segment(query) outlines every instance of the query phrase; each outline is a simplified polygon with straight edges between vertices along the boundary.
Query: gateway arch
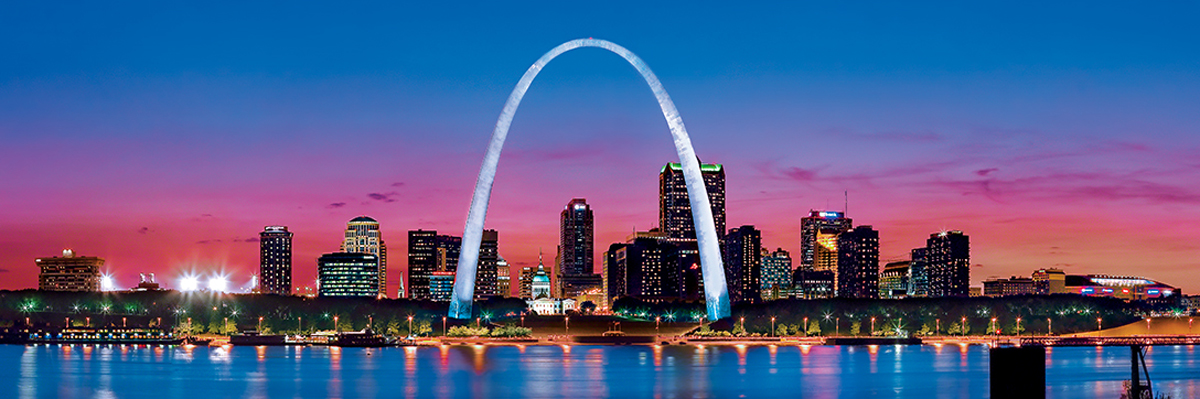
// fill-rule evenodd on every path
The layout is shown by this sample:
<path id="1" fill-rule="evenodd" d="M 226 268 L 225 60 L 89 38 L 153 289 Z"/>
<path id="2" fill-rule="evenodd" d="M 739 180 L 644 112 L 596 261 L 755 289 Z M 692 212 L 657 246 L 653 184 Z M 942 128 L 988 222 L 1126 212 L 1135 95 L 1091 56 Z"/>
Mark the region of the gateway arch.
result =
<path id="1" fill-rule="evenodd" d="M 589 38 L 569 41 L 552 49 L 536 61 L 524 74 L 510 95 L 496 123 L 476 184 L 462 240 L 449 316 L 458 319 L 472 318 L 472 304 L 483 228 L 501 150 L 513 118 L 522 99 L 535 77 L 551 60 L 568 51 L 584 47 L 593 47 L 607 50 L 624 58 L 641 74 L 656 98 L 668 125 L 680 160 L 692 211 L 701 263 L 707 311 L 707 316 L 711 321 L 730 316 L 729 299 L 717 234 L 706 188 L 701 173 L 700 166 L 681 118 L 675 106 L 659 80 L 644 61 L 628 50 L 610 41 Z"/>

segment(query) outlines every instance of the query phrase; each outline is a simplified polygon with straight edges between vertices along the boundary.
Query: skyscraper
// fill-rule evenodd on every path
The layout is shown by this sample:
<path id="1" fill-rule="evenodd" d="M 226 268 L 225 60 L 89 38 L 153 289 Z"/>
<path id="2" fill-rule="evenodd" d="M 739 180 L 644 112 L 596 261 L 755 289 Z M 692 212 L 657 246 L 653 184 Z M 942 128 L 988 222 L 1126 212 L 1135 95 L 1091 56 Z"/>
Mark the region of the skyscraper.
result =
<path id="1" fill-rule="evenodd" d="M 417 230 L 409 231 L 408 244 L 408 283 L 409 297 L 413 299 L 431 299 L 429 279 L 433 272 L 455 272 L 461 247 L 461 237 L 445 235 L 438 235 L 435 230 Z"/>
<path id="2" fill-rule="evenodd" d="M 375 255 L 364 253 L 350 253 L 341 252 L 324 254 L 318 260 L 318 295 L 324 297 L 379 297 L 379 282 L 378 263 L 380 259 Z"/>
<path id="3" fill-rule="evenodd" d="M 292 243 L 293 233 L 289 232 L 286 226 L 266 226 L 260 234 L 260 253 L 259 292 L 265 294 L 292 295 Z"/>
<path id="4" fill-rule="evenodd" d="M 563 297 L 568 298 L 574 297 L 590 289 L 599 288 L 600 284 L 600 276 L 594 273 L 594 222 L 592 210 L 584 198 L 573 198 L 565 207 L 560 216 L 560 237 L 558 271 L 558 290 Z"/>
<path id="5" fill-rule="evenodd" d="M 801 219 L 800 247 L 801 251 L 799 267 L 806 270 L 834 270 L 836 259 L 836 236 L 852 228 L 852 219 L 845 217 L 844 212 L 823 211 L 811 210 L 809 216 Z M 822 249 L 832 251 L 831 259 L 825 259 L 817 263 L 818 251 Z M 822 263 L 818 268 L 818 263 Z"/>
<path id="6" fill-rule="evenodd" d="M 497 277 L 497 267 L 499 259 L 498 248 L 498 232 L 495 230 L 487 229 L 482 232 L 482 236 L 476 273 L 475 288 L 475 296 L 477 300 L 496 295 Z"/>
<path id="7" fill-rule="evenodd" d="M 926 272 L 928 276 L 928 297 L 941 297 L 956 296 L 965 297 L 969 295 L 969 267 L 970 263 L 969 246 L 969 237 L 960 231 L 945 231 L 937 233 L 933 233 L 927 241 L 926 258 Z"/>
<path id="8" fill-rule="evenodd" d="M 859 226 L 838 236 L 838 255 L 836 284 L 838 297 L 847 298 L 879 298 L 879 292 L 879 233 L 870 226 Z"/>
<path id="9" fill-rule="evenodd" d="M 761 300 L 761 258 L 762 254 L 761 233 L 753 226 L 747 225 L 731 229 L 725 236 L 723 242 L 724 249 L 723 251 L 726 282 L 729 288 L 730 302 L 756 302 Z"/>
<path id="10" fill-rule="evenodd" d="M 923 247 L 911 250 L 911 263 L 909 267 L 909 288 L 908 295 L 914 297 L 924 297 L 928 296 L 928 285 L 929 279 L 927 271 L 927 258 L 926 260 L 927 249 Z"/>
<path id="11" fill-rule="evenodd" d="M 500 257 L 497 263 L 497 295 L 503 298 L 511 297 L 511 270 L 507 261 L 502 257 Z"/>
<path id="12" fill-rule="evenodd" d="M 39 291 L 72 291 L 97 292 L 101 290 L 101 274 L 100 269 L 104 264 L 104 259 L 97 257 L 88 257 L 76 256 L 73 250 L 65 249 L 62 257 L 40 258 L 34 260 L 40 269 L 39 278 Z"/>
<path id="13" fill-rule="evenodd" d="M 682 170 L 681 163 L 667 163 L 660 172 L 660 227 L 669 239 L 696 239 L 695 229 L 691 207 Z M 700 168 L 708 195 L 717 234 L 722 235 L 725 230 L 726 223 L 725 200 L 725 171 L 721 164 L 705 164 L 701 163 Z"/>
<path id="14" fill-rule="evenodd" d="M 606 293 L 609 301 L 624 296 L 636 297 L 649 300 L 667 300 L 681 298 L 681 284 L 678 247 L 668 241 L 655 238 L 634 236 L 627 244 L 614 244 L 606 254 Z"/>
<path id="15" fill-rule="evenodd" d="M 788 297 L 791 291 L 792 273 L 792 260 L 789 253 L 781 248 L 773 252 L 770 252 L 764 247 L 761 260 L 762 268 L 761 285 L 760 283 L 762 300 L 774 300 Z"/>
<path id="16" fill-rule="evenodd" d="M 379 222 L 372 218 L 365 216 L 360 216 L 349 221 L 346 229 L 342 246 L 342 253 L 362 253 L 376 255 L 378 263 L 378 297 L 387 298 L 387 263 L 386 246 L 381 234 Z"/>

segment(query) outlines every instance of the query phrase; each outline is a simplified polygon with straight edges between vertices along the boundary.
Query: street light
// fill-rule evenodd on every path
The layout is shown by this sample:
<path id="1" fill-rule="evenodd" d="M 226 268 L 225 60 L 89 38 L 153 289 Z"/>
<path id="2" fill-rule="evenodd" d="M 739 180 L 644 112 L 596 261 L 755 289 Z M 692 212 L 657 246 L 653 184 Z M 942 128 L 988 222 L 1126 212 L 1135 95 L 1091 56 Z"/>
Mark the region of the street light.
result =
<path id="1" fill-rule="evenodd" d="M 298 316 L 298 334 L 302 334 L 303 333 L 302 322 L 302 316 Z"/>
<path id="2" fill-rule="evenodd" d="M 745 317 L 740 317 L 740 323 L 743 330 L 744 331 L 745 331 L 744 318 Z"/>
<path id="3" fill-rule="evenodd" d="M 871 333 L 872 337 L 874 335 L 875 325 L 876 318 L 875 317 L 871 317 L 870 322 L 871 320 Z"/>
<path id="4" fill-rule="evenodd" d="M 839 317 L 835 317 L 835 336 L 840 336 L 840 315 Z"/>
<path id="5" fill-rule="evenodd" d="M 772 324 L 771 332 L 771 336 L 774 336 L 775 326 L 775 322 L 776 318 L 774 317 L 775 316 L 771 317 L 771 326 Z"/>
<path id="6" fill-rule="evenodd" d="M 408 319 L 408 328 L 409 336 L 412 336 L 412 328 L 413 316 L 411 315 L 409 315 L 407 319 Z"/>
<path id="7" fill-rule="evenodd" d="M 656 321 L 656 336 L 659 335 L 659 327 L 661 318 L 658 316 L 657 315 L 655 319 Z"/>
<path id="8" fill-rule="evenodd" d="M 804 317 L 804 322 L 802 328 L 806 337 L 808 336 L 808 317 Z M 772 326 L 772 330 L 774 330 L 774 326 Z"/>
<path id="9" fill-rule="evenodd" d="M 1147 332 L 1149 332 L 1150 328 L 1151 319 L 1149 318 L 1146 319 L 1147 328 Z"/>
<path id="10" fill-rule="evenodd" d="M 569 335 L 569 316 L 565 316 L 564 318 L 565 330 L 567 335 Z"/>
<path id="11" fill-rule="evenodd" d="M 224 317 L 224 321 L 223 325 L 222 332 L 224 332 L 228 330 L 228 317 Z M 123 317 L 123 321 L 124 323 L 124 319 Z"/>
<path id="12" fill-rule="evenodd" d="M 935 319 L 935 323 L 936 323 L 934 335 L 938 335 L 940 331 L 940 317 L 939 319 Z"/>
<path id="13" fill-rule="evenodd" d="M 122 317 L 123 327 L 123 328 L 127 328 L 127 317 Z"/>
<path id="14" fill-rule="evenodd" d="M 991 325 L 990 327 L 994 335 L 999 335 L 999 331 L 997 328 L 997 319 L 998 318 L 995 317 L 991 318 Z"/>
<path id="15" fill-rule="evenodd" d="M 335 314 L 334 318 L 335 328 L 335 332 L 340 332 L 340 328 L 338 325 L 339 316 Z"/>
<path id="16" fill-rule="evenodd" d="M 263 318 L 261 315 L 258 319 L 258 323 L 257 330 L 258 331 L 261 333 L 262 329 L 262 324 Z"/>
<path id="17" fill-rule="evenodd" d="M 1052 319 L 1048 317 L 1047 319 L 1048 325 L 1047 332 L 1047 336 L 1052 335 Z"/>
<path id="18" fill-rule="evenodd" d="M 965 320 L 965 316 L 961 318 L 960 331 L 961 336 L 965 336 L 967 330 Z"/>
<path id="19" fill-rule="evenodd" d="M 1022 319 L 1020 318 L 1022 317 L 1017 317 L 1016 320 L 1016 332 L 1017 336 L 1020 336 L 1021 332 L 1021 329 L 1020 324 Z"/>
<path id="20" fill-rule="evenodd" d="M 1099 316 L 1097 319 L 1097 331 L 1101 330 L 1102 325 L 1101 322 L 1102 319 Z"/>
<path id="21" fill-rule="evenodd" d="M 447 317 L 445 316 L 442 317 L 443 325 L 443 336 L 446 336 L 447 334 L 446 325 L 447 321 Z"/>

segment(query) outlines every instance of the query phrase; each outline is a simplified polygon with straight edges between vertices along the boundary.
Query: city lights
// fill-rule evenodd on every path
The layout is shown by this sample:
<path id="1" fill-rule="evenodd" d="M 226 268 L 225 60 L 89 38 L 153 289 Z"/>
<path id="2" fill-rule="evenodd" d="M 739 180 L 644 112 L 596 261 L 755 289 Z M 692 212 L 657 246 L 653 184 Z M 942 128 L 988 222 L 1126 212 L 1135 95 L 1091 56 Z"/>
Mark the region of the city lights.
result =
<path id="1" fill-rule="evenodd" d="M 210 291 L 214 292 L 218 292 L 225 293 L 228 289 L 228 279 L 224 276 L 214 276 L 208 280 L 208 287 Z"/>
<path id="2" fill-rule="evenodd" d="M 180 291 L 184 292 L 188 292 L 197 291 L 199 288 L 199 278 L 195 276 L 185 276 L 180 279 L 179 286 Z"/>
<path id="3" fill-rule="evenodd" d="M 100 280 L 100 291 L 112 291 L 116 290 L 116 286 L 115 281 L 111 274 L 102 274 Z"/>

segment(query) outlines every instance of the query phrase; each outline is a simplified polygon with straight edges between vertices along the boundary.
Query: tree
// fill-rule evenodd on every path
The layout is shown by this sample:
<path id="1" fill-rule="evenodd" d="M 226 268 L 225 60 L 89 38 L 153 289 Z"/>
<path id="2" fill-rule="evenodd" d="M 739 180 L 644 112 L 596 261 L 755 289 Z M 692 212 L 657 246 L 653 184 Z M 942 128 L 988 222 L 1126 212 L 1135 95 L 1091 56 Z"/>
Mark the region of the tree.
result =
<path id="1" fill-rule="evenodd" d="M 746 334 L 746 330 L 744 327 L 743 323 L 735 323 L 730 333 L 736 336 L 741 336 Z"/>
<path id="2" fill-rule="evenodd" d="M 420 336 L 428 335 L 432 333 L 432 328 L 430 320 L 422 320 L 414 323 L 414 331 L 415 335 Z"/>
<path id="3" fill-rule="evenodd" d="M 777 327 L 776 331 L 776 335 L 779 336 L 785 336 L 789 335 L 789 329 L 787 325 L 785 324 L 779 324 Z"/>
<path id="4" fill-rule="evenodd" d="M 386 324 L 385 329 L 386 334 L 393 336 L 401 336 L 402 332 L 401 326 L 398 320 L 392 317 Z"/>
<path id="5" fill-rule="evenodd" d="M 821 329 L 819 324 L 817 320 L 810 321 L 806 334 L 812 336 L 817 336 L 821 335 Z"/>
<path id="6" fill-rule="evenodd" d="M 208 325 L 207 332 L 213 334 L 222 334 L 224 329 L 222 325 L 223 319 L 215 318 L 210 321 Z"/>
<path id="7" fill-rule="evenodd" d="M 849 334 L 853 336 L 859 335 L 859 334 L 861 330 L 862 323 L 858 321 L 854 321 L 850 326 Z"/>
<path id="8" fill-rule="evenodd" d="M 581 303 L 580 305 L 580 309 L 583 313 L 588 314 L 594 313 L 597 308 L 597 304 L 589 300 Z"/>
<path id="9" fill-rule="evenodd" d="M 800 335 L 803 331 L 804 327 L 797 324 L 792 324 L 787 328 L 789 329 L 789 333 L 784 335 Z"/>
<path id="10" fill-rule="evenodd" d="M 1007 333 L 1011 335 L 1017 335 L 1023 333 L 1025 330 L 1025 325 L 1021 324 L 1018 324 L 1014 322 L 1014 324 L 1009 325 L 1007 329 Z"/>
<path id="11" fill-rule="evenodd" d="M 931 331 L 931 329 L 928 323 L 924 323 L 918 331 L 918 335 L 925 336 L 930 335 Z"/>
<path id="12" fill-rule="evenodd" d="M 962 329 L 960 324 L 956 322 L 951 324 L 950 325 L 947 330 L 947 334 L 950 335 L 957 335 L 962 333 Z"/>

